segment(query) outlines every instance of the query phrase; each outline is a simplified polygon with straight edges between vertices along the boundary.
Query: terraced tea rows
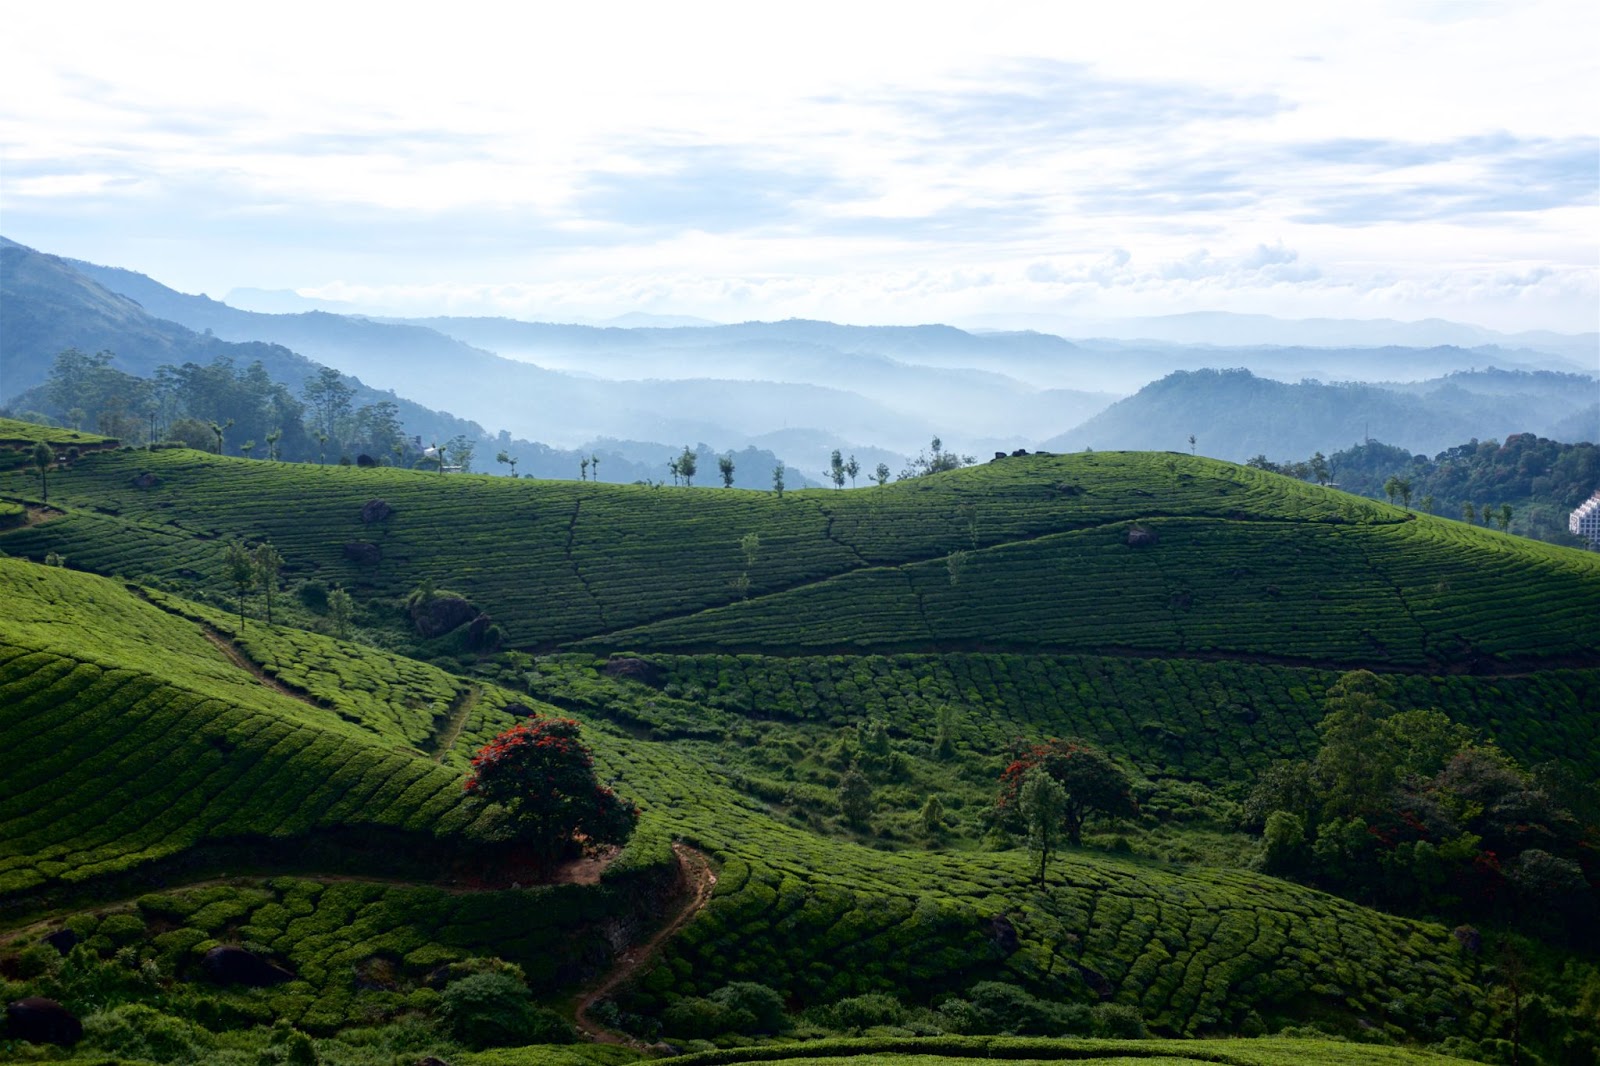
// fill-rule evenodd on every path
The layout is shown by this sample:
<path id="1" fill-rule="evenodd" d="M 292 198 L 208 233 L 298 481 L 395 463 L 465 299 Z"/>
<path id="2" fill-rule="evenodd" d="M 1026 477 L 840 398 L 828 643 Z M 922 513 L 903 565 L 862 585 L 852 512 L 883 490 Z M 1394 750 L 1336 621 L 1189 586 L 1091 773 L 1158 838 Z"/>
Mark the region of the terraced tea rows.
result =
<path id="1" fill-rule="evenodd" d="M 1001 1060 L 1034 1063 L 1070 1061 L 1090 1066 L 1121 1066 L 1134 1061 L 1158 1064 L 1216 1063 L 1225 1066 L 1444 1066 L 1469 1060 L 1407 1049 L 1308 1039 L 1196 1040 L 1187 1041 L 1058 1039 L 1015 1037 L 943 1037 L 930 1038 L 876 1037 L 723 1049 L 663 1060 L 673 1066 L 741 1066 L 768 1063 L 807 1066 L 969 1066 Z M 480 1066 L 544 1066 L 538 1057 L 522 1059 L 510 1052 Z"/>
<path id="2" fill-rule="evenodd" d="M 970 552 L 954 570 L 946 560 L 860 570 L 812 585 L 592 639 L 588 646 L 671 650 L 898 649 L 985 647 L 1127 649 L 1153 653 L 1220 653 L 1410 666 L 1482 658 L 1594 657 L 1598 636 L 1587 622 L 1600 607 L 1600 561 L 1581 553 L 1489 543 L 1492 533 L 1470 538 L 1441 532 L 1444 520 L 1422 520 L 1397 528 L 1165 518 L 1143 524 L 1157 539 L 1150 547 L 1131 547 L 1122 528 L 1097 528 Z M 1509 622 L 1502 611 L 1516 603 L 1532 620 Z M 1449 540 L 1457 551 L 1432 550 Z"/>
<path id="3" fill-rule="evenodd" d="M 1239 651 L 1407 664 L 1463 655 L 1462 642 L 1502 655 L 1594 654 L 1594 637 L 1567 623 L 1594 603 L 1600 575 L 1576 553 L 1518 556 L 1524 542 L 1466 529 L 1418 541 L 1413 527 L 1450 525 L 1272 475 L 1190 457 L 1112 454 L 1018 459 L 872 490 L 798 493 L 699 492 L 226 460 L 187 451 L 90 455 L 59 481 L 55 497 L 79 509 L 66 519 L 5 535 L 6 549 L 40 559 L 53 550 L 78 567 L 222 589 L 219 536 L 273 539 L 295 577 L 341 582 L 376 595 L 402 596 L 423 579 L 464 592 L 500 622 L 512 644 L 546 644 L 609 632 L 602 642 L 732 646 L 720 614 L 696 615 L 721 605 L 758 647 L 788 641 L 790 629 L 764 621 L 763 595 L 814 647 L 925 648 L 953 642 Z M 1556 647 L 1536 633 L 1508 631 L 1475 605 L 1505 599 L 1530 579 L 1555 613 Z M 1429 586 L 1422 616 L 1407 616 L 1409 567 L 1436 564 L 1434 545 L 1457 553 Z M 1467 590 L 1466 578 L 1485 551 L 1501 557 L 1503 576 Z M 1130 520 L 1157 532 L 1156 546 L 1133 550 L 1124 542 Z M 393 510 L 388 517 L 363 523 L 363 504 L 381 497 Z M 0 486 L 25 497 L 30 487 L 22 472 L 0 475 Z M 747 560 L 739 540 L 752 532 L 760 542 Z"/>
<path id="4" fill-rule="evenodd" d="M 1017 737 L 1075 736 L 1091 740 L 1149 772 L 1244 786 L 1272 759 L 1306 757 L 1315 749 L 1323 699 L 1338 672 L 1247 663 L 1009 654 L 798 657 L 647 654 L 666 693 L 753 718 L 790 718 L 838 725 L 881 719 L 909 743 L 934 744 L 942 707 L 955 709 L 954 742 L 959 750 L 998 753 Z M 1477 730 L 1529 765 L 1558 757 L 1576 760 L 1600 775 L 1600 671 L 1551 670 L 1520 677 L 1387 675 L 1396 709 L 1435 708 Z"/>
<path id="5" fill-rule="evenodd" d="M 1425 1028 L 1444 1012 L 1463 1013 L 1461 998 L 1476 994 L 1471 970 L 1443 928 L 1384 917 L 1346 902 L 1257 875 L 1075 855 L 1055 864 L 1044 893 L 1031 885 L 1032 864 L 1024 853 L 886 853 L 785 825 L 722 780 L 716 767 L 678 745 L 637 740 L 605 722 L 591 720 L 588 730 L 600 775 L 643 808 L 641 828 L 616 871 L 657 869 L 671 861 L 667 844 L 674 836 L 711 851 L 724 866 L 712 907 L 671 945 L 667 958 L 642 982 L 646 995 L 707 993 L 730 979 L 761 979 L 808 1003 L 882 989 L 911 998 L 966 985 L 987 973 L 1069 1000 L 1107 993 L 1142 1010 L 1165 1032 L 1227 1030 L 1244 1002 L 1290 1014 L 1313 1000 L 1329 1009 L 1391 1018 L 1403 1005 L 1405 1030 Z M 256 757 L 264 765 L 281 753 L 284 772 L 268 769 L 249 808 L 228 810 L 233 822 L 199 819 L 214 831 L 301 832 L 312 825 L 364 818 L 446 833 L 463 829 L 456 776 L 421 760 L 362 748 L 355 774 L 341 768 L 347 750 L 295 749 L 297 719 L 328 713 L 259 689 L 276 722 L 260 722 L 242 693 L 235 708 L 208 707 L 210 722 L 177 721 L 174 736 L 123 728 L 152 752 L 169 743 L 184 759 L 201 763 L 219 732 L 240 752 L 256 753 L 255 730 L 284 743 Z M 77 595 L 141 628 L 187 625 L 101 580 L 55 571 L 45 580 L 73 583 Z M 305 635 L 299 654 L 329 665 L 303 671 L 309 695 L 327 700 L 339 686 L 350 656 L 328 638 Z M 500 691 L 488 686 L 477 729 L 494 730 L 512 721 Z M 430 790 L 438 774 L 444 787 L 405 811 L 406 781 L 395 778 L 419 766 Z M 103 772 L 132 760 L 113 740 Z M 102 708 L 116 694 L 91 690 L 83 701 Z M 235 794 L 225 791 L 205 808 L 221 814 Z M 23 716 L 61 704 L 19 701 Z M 152 803 L 179 803 L 152 782 Z M 2 572 L 47 570 L 8 560 Z M 373 800 L 338 799 L 351 786 Z M 150 775 L 177 776 L 159 759 Z M 68 762 L 66 787 L 83 794 Z M 322 734 L 358 728 L 338 720 Z M 195 840 L 181 835 L 163 844 L 176 848 Z M 144 701 L 135 699 L 123 714 L 137 714 Z M 77 825 L 78 851 L 89 831 Z"/>
<path id="6" fill-rule="evenodd" d="M 191 624 L 168 616 L 108 581 L 0 558 L 0 595 L 8 609 L 0 624 L 0 743 L 8 788 L 0 800 L 0 896 L 55 883 L 81 882 L 128 870 L 205 843 L 264 837 L 286 839 L 318 829 L 385 829 L 415 833 L 425 839 L 471 831 L 482 812 L 462 801 L 457 775 L 420 758 L 387 750 L 336 716 L 273 693 L 233 665 Z M 100 634 L 93 648 L 83 648 L 85 631 Z"/>

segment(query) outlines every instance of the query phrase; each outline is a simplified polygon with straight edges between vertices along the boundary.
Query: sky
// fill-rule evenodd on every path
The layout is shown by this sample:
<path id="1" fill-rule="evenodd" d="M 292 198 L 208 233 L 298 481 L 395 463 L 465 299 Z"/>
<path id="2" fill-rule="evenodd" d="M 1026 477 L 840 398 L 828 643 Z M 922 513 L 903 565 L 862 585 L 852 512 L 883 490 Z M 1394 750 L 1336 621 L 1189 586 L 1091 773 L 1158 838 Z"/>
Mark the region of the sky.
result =
<path id="1" fill-rule="evenodd" d="M 138 270 L 185 292 L 275 289 L 389 314 L 492 314 L 569 322 L 642 311 L 731 321 L 804 317 L 863 323 L 1002 323 L 1034 316 L 1089 320 L 1198 311 L 1413 320 L 1438 316 L 1506 331 L 1600 329 L 1600 6 L 1591 2 L 1257 4 L 832 2 L 374 5 L 118 3 L 8 5 L 8 58 L 0 67 L 0 234 L 47 252 Z"/>

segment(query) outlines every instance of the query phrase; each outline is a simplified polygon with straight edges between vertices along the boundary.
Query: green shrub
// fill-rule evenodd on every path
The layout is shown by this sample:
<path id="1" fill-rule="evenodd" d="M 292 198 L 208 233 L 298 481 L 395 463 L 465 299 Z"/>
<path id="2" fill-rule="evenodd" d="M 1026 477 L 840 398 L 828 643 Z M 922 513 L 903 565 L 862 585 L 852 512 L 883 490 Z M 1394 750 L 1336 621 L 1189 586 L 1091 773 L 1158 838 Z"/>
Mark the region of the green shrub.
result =
<path id="1" fill-rule="evenodd" d="M 899 1025 L 905 1018 L 906 1012 L 901 1003 L 892 996 L 876 993 L 870 993 L 840 1000 L 821 1012 L 824 1020 L 830 1027 L 841 1030 L 866 1029 L 874 1026 Z"/>
<path id="2" fill-rule="evenodd" d="M 712 993 L 710 999 L 726 1008 L 731 1014 L 742 1018 L 747 1015 L 750 1021 L 737 1027 L 737 1031 L 748 1034 L 775 1034 L 786 1028 L 787 1022 L 783 1000 L 779 993 L 767 986 L 755 982 L 739 981 L 732 982 Z"/>
<path id="3" fill-rule="evenodd" d="M 1092 1016 L 1093 1035 L 1101 1037 L 1136 1039 L 1146 1037 L 1147 1033 L 1141 1016 L 1135 1008 L 1123 1004 L 1103 1003 L 1094 1006 L 1090 1012 Z"/>
<path id="4" fill-rule="evenodd" d="M 202 1052 L 214 1045 L 215 1041 L 211 1033 L 190 1021 L 168 1015 L 143 1004 L 128 1004 L 88 1015 L 84 1020 L 85 1038 L 92 1047 L 116 1054 L 165 1062 L 178 1061 L 197 1061 L 203 1058 Z"/>
<path id="5" fill-rule="evenodd" d="M 535 1042 L 537 1037 L 548 1032 L 549 1026 L 534 1008 L 527 987 L 507 973 L 476 973 L 451 983 L 440 997 L 440 1015 L 453 1036 L 462 1043 L 474 1048 L 510 1046 Z"/>

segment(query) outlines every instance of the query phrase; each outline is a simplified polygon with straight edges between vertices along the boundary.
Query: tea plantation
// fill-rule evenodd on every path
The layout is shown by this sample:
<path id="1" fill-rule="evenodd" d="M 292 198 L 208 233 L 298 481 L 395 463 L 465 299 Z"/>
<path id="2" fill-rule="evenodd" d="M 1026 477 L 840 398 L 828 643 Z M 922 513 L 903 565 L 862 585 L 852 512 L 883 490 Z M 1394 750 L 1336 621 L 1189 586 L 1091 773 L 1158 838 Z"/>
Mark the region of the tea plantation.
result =
<path id="1" fill-rule="evenodd" d="M 89 1035 L 73 1056 L 168 1062 L 417 1061 L 621 1066 L 642 1051 L 571 1045 L 483 1050 L 459 1021 L 460 987 L 511 976 L 542 1039 L 570 1040 L 571 998 L 639 944 L 681 896 L 674 841 L 709 855 L 718 877 L 709 902 L 600 1007 L 607 1027 L 698 1049 L 682 1066 L 777 1060 L 965 1061 L 1444 1062 L 1419 1047 L 1507 1056 L 1512 1013 L 1502 960 L 1448 922 L 1388 914 L 1253 870 L 1254 842 L 1237 830 L 1239 802 L 1271 762 L 1314 752 L 1324 696 L 1350 666 L 1382 671 L 1397 710 L 1435 708 L 1528 765 L 1557 757 L 1600 775 L 1600 566 L 1595 557 L 1423 516 L 1232 465 L 1179 455 L 1105 454 L 1021 458 L 877 488 L 773 494 L 552 482 L 224 459 L 188 451 L 81 450 L 50 473 L 49 517 L 0 536 L 0 824 L 0 994 L 51 994 L 86 1017 Z M 575 883 L 523 887 L 500 812 L 462 792 L 470 755 L 525 715 L 577 717 L 600 779 L 643 812 L 631 841 Z M 1045 869 L 991 818 L 996 778 L 1017 745 L 1061 735 L 1098 743 L 1133 775 L 1141 814 L 1099 827 Z M 1594 961 L 1555 949 L 1529 962 L 1557 1047 L 1587 1048 L 1575 1005 L 1600 984 Z M 418 635 L 405 602 L 420 586 L 458 591 L 500 628 L 499 653 Z M 253 591 L 241 621 L 223 549 L 269 539 L 285 559 L 276 626 Z M 270 988 L 219 987 L 204 977 L 207 950 L 242 944 L 285 972 Z M 726 1005 L 760 985 L 783 1012 L 782 1041 Z M 0 503 L 37 505 L 38 475 L 23 463 L 0 463 Z M 871 784 L 871 814 L 852 820 L 838 798 L 842 774 L 858 767 Z M 355 593 L 354 640 L 334 639 L 329 587 Z M 1368 1041 L 1208 1039 L 1285 1031 Z M 1030 1033 L 1162 1036 L 1173 1040 L 1022 1039 Z M 65 928 L 77 942 L 65 955 L 39 938 Z"/>

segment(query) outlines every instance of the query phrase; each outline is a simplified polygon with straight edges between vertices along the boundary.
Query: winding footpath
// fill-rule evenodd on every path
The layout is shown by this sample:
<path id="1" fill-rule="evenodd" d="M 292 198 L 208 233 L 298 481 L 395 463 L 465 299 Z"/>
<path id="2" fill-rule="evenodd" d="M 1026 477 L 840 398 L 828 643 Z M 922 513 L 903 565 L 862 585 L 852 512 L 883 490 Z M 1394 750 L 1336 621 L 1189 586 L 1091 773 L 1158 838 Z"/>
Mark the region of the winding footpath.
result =
<path id="1" fill-rule="evenodd" d="M 595 985 L 576 998 L 574 1015 L 576 1027 L 595 1042 L 624 1045 L 644 1050 L 648 1045 L 634 1038 L 605 1028 L 590 1018 L 589 1011 L 597 1002 L 608 997 L 657 955 L 664 944 L 691 921 L 710 901 L 717 879 L 706 854 L 681 843 L 674 843 L 672 847 L 677 859 L 684 893 L 683 902 L 669 920 L 646 941 L 625 951 L 610 972 Z"/>

